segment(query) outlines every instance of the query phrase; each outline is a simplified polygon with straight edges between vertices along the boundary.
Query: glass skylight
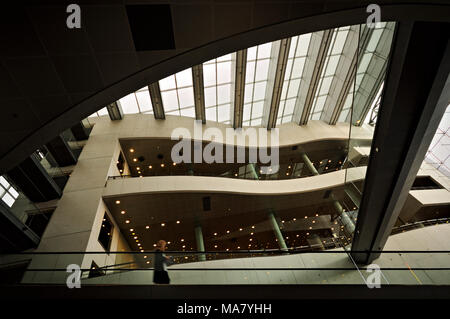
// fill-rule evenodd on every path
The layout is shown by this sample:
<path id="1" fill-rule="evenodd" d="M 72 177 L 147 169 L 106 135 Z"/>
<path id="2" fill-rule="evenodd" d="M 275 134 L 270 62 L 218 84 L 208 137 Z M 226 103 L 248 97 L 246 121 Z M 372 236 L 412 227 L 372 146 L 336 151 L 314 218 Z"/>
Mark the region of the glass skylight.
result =
<path id="1" fill-rule="evenodd" d="M 15 188 L 2 176 L 0 176 L 0 197 L 4 203 L 8 205 L 9 207 L 13 207 L 12 206 L 16 200 L 18 198 L 19 194 Z"/>
<path id="2" fill-rule="evenodd" d="M 433 139 L 427 152 L 425 157 L 425 161 L 432 165 L 448 177 L 450 177 L 450 104 L 449 104 L 440 123 Z"/>
<path id="3" fill-rule="evenodd" d="M 292 120 L 293 114 L 298 94 L 305 62 L 311 37 L 311 33 L 298 36 L 294 36 L 291 41 L 286 69 L 278 112 L 277 119 L 277 125 L 293 121 Z"/>
<path id="4" fill-rule="evenodd" d="M 193 88 L 192 69 L 190 68 L 160 80 L 159 83 L 165 115 L 174 115 L 191 117 L 195 118 L 194 95 Z"/>
<path id="5" fill-rule="evenodd" d="M 272 43 L 270 42 L 247 49 L 246 77 L 245 82 L 244 101 L 243 122 L 243 126 L 257 126 L 261 125 L 263 112 L 264 103 L 266 88 L 268 80 L 269 66 L 271 54 Z"/>
<path id="6" fill-rule="evenodd" d="M 229 124 L 231 123 L 231 115 L 232 79 L 233 72 L 232 63 L 232 59 L 235 54 L 233 53 L 203 63 L 204 97 L 205 95 L 205 112 L 206 120 L 219 122 Z"/>
<path id="7" fill-rule="evenodd" d="M 336 70 L 340 59 L 342 55 L 343 49 L 350 29 L 349 25 L 345 27 L 342 27 L 334 31 L 330 46 L 328 49 L 327 55 L 324 67 L 323 67 L 318 87 L 316 91 L 311 113 L 309 118 L 312 120 L 319 120 L 322 114 L 324 108 L 325 102 L 328 96 L 330 87 L 333 79 L 336 74 Z"/>

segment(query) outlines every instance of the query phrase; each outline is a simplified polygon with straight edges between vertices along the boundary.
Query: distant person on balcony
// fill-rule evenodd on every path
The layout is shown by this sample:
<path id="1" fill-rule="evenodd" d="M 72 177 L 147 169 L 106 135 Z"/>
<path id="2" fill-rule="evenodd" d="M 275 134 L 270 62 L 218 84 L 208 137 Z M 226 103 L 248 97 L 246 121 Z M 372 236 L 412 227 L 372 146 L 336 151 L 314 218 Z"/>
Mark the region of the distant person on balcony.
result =
<path id="1" fill-rule="evenodd" d="M 156 252 L 154 258 L 154 273 L 153 282 L 157 284 L 170 284 L 170 279 L 167 270 L 167 266 L 172 263 L 171 257 L 165 256 L 164 252 L 166 249 L 167 242 L 163 240 L 159 240 L 157 244 Z"/>

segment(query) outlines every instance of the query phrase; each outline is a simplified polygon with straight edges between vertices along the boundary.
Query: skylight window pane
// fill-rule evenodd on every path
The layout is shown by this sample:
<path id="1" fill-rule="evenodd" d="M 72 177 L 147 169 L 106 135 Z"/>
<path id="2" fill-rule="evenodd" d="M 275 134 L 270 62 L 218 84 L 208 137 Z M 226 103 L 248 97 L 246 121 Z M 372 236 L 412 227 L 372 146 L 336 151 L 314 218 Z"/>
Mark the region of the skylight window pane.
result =
<path id="1" fill-rule="evenodd" d="M 264 99 L 265 95 L 266 86 L 267 82 L 266 81 L 264 82 L 255 83 L 254 87 L 254 91 L 253 100 L 255 101 Z"/>
<path id="2" fill-rule="evenodd" d="M 290 78 L 292 69 L 293 61 L 293 59 L 289 59 L 287 62 L 286 69 L 285 73 L 284 80 L 288 80 Z"/>
<path id="3" fill-rule="evenodd" d="M 225 84 L 227 85 L 222 85 L 217 87 L 217 92 L 218 96 L 217 101 L 218 104 L 229 103 L 231 100 L 231 85 L 229 84 Z"/>
<path id="4" fill-rule="evenodd" d="M 373 54 L 371 53 L 365 53 L 362 58 L 358 67 L 358 73 L 363 73 L 366 71 L 371 60 L 371 58 Z"/>
<path id="5" fill-rule="evenodd" d="M 257 81 L 266 80 L 268 76 L 269 62 L 271 61 L 267 60 L 262 60 L 257 62 L 256 70 L 255 81 Z"/>
<path id="6" fill-rule="evenodd" d="M 210 108 L 205 109 L 206 120 L 211 121 L 217 121 L 216 112 L 216 108 L 214 107 Z"/>
<path id="7" fill-rule="evenodd" d="M 325 77 L 323 78 L 319 93 L 319 95 L 324 95 L 329 93 L 329 91 L 332 81 L 333 77 L 331 76 L 327 77 Z"/>
<path id="8" fill-rule="evenodd" d="M 337 56 L 330 56 L 329 59 L 326 71 L 324 76 L 326 76 L 333 75 L 335 72 L 339 61 L 340 55 L 335 55 Z"/>
<path id="9" fill-rule="evenodd" d="M 308 49 L 310 41 L 311 35 L 311 33 L 307 33 L 309 34 L 306 34 L 299 36 L 299 42 L 297 45 L 296 56 L 306 56 L 307 54 Z"/>
<path id="10" fill-rule="evenodd" d="M 2 187 L 0 187 L 0 197 L 4 196 L 2 195 L 5 194 L 6 190 Z"/>
<path id="11" fill-rule="evenodd" d="M 220 84 L 227 83 L 231 82 L 231 62 L 223 62 L 217 64 L 217 84 Z"/>
<path id="12" fill-rule="evenodd" d="M 180 112 L 179 109 L 175 109 L 177 110 L 174 110 L 166 112 L 167 115 L 171 115 L 180 116 Z"/>
<path id="13" fill-rule="evenodd" d="M 232 56 L 231 52 L 230 54 L 225 55 L 218 58 L 217 59 L 218 62 L 227 61 L 231 61 Z"/>
<path id="14" fill-rule="evenodd" d="M 175 77 L 176 76 L 172 75 L 170 76 L 165 78 L 159 81 L 160 90 L 162 91 L 165 90 L 174 89 L 176 88 Z"/>
<path id="15" fill-rule="evenodd" d="M 383 31 L 383 29 L 378 29 L 374 30 L 367 46 L 367 51 L 372 52 L 374 52 L 375 51 L 381 36 Z"/>
<path id="16" fill-rule="evenodd" d="M 195 110 L 192 106 L 191 108 L 187 108 L 183 109 L 180 110 L 180 115 L 183 116 L 195 118 Z"/>
<path id="17" fill-rule="evenodd" d="M 250 83 L 254 81 L 255 69 L 255 62 L 253 61 L 251 62 L 247 62 L 246 69 L 246 83 Z"/>
<path id="18" fill-rule="evenodd" d="M 320 120 L 320 117 L 321 113 L 314 113 L 312 116 L 312 120 Z"/>
<path id="19" fill-rule="evenodd" d="M 292 37 L 291 40 L 290 45 L 288 58 L 293 58 L 295 56 L 295 52 L 298 38 L 298 36 L 294 36 L 296 37 Z"/>
<path id="20" fill-rule="evenodd" d="M 132 93 L 128 95 L 119 100 L 124 114 L 132 114 L 139 113 L 138 105 L 137 104 L 136 97 L 134 93 Z"/>
<path id="21" fill-rule="evenodd" d="M 315 107 L 314 112 L 321 112 L 323 109 L 327 96 L 319 96 L 317 99 L 317 101 Z"/>
<path id="22" fill-rule="evenodd" d="M 250 103 L 253 97 L 253 84 L 247 84 L 245 85 L 244 98 L 244 103 Z"/>
<path id="23" fill-rule="evenodd" d="M 203 65 L 203 70 L 204 86 L 211 86 L 216 84 L 216 71 L 215 64 L 210 64 L 206 65 Z"/>
<path id="24" fill-rule="evenodd" d="M 178 100 L 176 91 L 172 90 L 172 91 L 161 92 L 161 96 L 163 101 L 164 109 L 165 111 L 170 112 L 170 111 L 178 109 Z"/>
<path id="25" fill-rule="evenodd" d="M 259 59 L 269 58 L 270 56 L 272 44 L 272 42 L 270 42 L 258 46 L 258 50 L 257 57 Z"/>
<path id="26" fill-rule="evenodd" d="M 4 186 L 5 189 L 9 188 L 10 185 L 7 181 L 3 176 L 0 176 L 0 184 Z"/>
<path id="27" fill-rule="evenodd" d="M 247 61 L 255 60 L 256 59 L 256 55 L 257 47 L 255 46 L 256 47 L 252 47 L 248 49 L 247 50 Z"/>
<path id="28" fill-rule="evenodd" d="M 288 99 L 290 100 L 286 100 L 285 105 L 284 111 L 284 115 L 289 115 L 293 114 L 293 113 L 295 106 L 295 99 Z"/>
<path id="29" fill-rule="evenodd" d="M 14 199 L 18 199 L 17 198 L 19 195 L 19 193 L 12 187 L 11 186 L 8 190 L 8 191 L 12 196 Z"/>
<path id="30" fill-rule="evenodd" d="M 252 119 L 251 121 L 251 125 L 254 126 L 261 125 L 262 121 L 262 119 L 260 118 L 256 119 Z"/>
<path id="31" fill-rule="evenodd" d="M 298 94 L 300 82 L 300 79 L 296 79 L 298 80 L 293 80 L 290 82 L 289 89 L 287 96 L 287 98 L 289 98 L 296 97 Z"/>
<path id="32" fill-rule="evenodd" d="M 331 54 L 341 54 L 349 31 L 348 30 L 346 31 L 342 31 L 338 32 Z"/>
<path id="33" fill-rule="evenodd" d="M 263 102 L 258 102 L 253 104 L 252 114 L 252 118 L 257 118 L 262 116 L 263 112 Z"/>
<path id="34" fill-rule="evenodd" d="M 296 58 L 294 62 L 292 73 L 292 78 L 300 78 L 302 75 L 302 73 L 305 61 L 305 58 Z"/>
<path id="35" fill-rule="evenodd" d="M 108 115 L 108 112 L 106 107 L 105 107 L 101 109 L 97 112 L 99 117 L 100 116 Z"/>
<path id="36" fill-rule="evenodd" d="M 213 106 L 216 105 L 216 89 L 215 87 L 211 87 L 209 88 L 205 88 L 205 107 Z"/>
<path id="37" fill-rule="evenodd" d="M 193 88 L 192 87 L 190 88 L 179 89 L 178 91 L 178 93 L 180 108 L 181 108 L 194 105 L 194 99 Z"/>
<path id="38" fill-rule="evenodd" d="M 251 104 L 245 104 L 244 106 L 243 119 L 244 121 L 248 121 L 250 118 L 251 108 Z"/>
<path id="39" fill-rule="evenodd" d="M 281 118 L 283 114 L 285 102 L 286 101 L 282 100 L 281 99 L 280 104 L 278 109 L 277 118 Z"/>
<path id="40" fill-rule="evenodd" d="M 229 120 L 230 120 L 230 104 L 224 104 L 226 105 L 219 106 L 217 110 L 218 112 L 218 120 L 219 122 L 223 122 Z"/>
<path id="41" fill-rule="evenodd" d="M 192 69 L 190 68 L 176 74 L 176 83 L 178 87 L 192 86 L 193 85 L 192 80 Z"/>
<path id="42" fill-rule="evenodd" d="M 136 96 L 138 100 L 140 112 L 152 112 L 152 108 L 151 99 L 148 91 L 143 91 L 141 92 L 136 92 Z"/>
<path id="43" fill-rule="evenodd" d="M 15 200 L 9 193 L 5 193 L 2 198 L 2 199 L 10 208 L 14 204 Z"/>

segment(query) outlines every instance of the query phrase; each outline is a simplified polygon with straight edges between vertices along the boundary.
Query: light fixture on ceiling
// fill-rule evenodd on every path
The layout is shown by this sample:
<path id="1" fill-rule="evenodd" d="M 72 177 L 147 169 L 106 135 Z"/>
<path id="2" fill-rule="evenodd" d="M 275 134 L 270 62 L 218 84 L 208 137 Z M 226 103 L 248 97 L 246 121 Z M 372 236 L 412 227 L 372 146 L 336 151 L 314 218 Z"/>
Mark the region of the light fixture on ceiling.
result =
<path id="1" fill-rule="evenodd" d="M 150 227 L 148 225 L 144 228 L 149 229 Z"/>
<path id="2" fill-rule="evenodd" d="M 180 224 L 180 221 L 178 220 L 175 222 L 178 224 Z"/>
<path id="3" fill-rule="evenodd" d="M 133 161 L 136 162 L 137 162 L 137 158 L 133 158 Z"/>
<path id="4" fill-rule="evenodd" d="M 130 223 L 130 220 L 126 220 L 125 223 L 128 223 L 126 224 Z"/>
<path id="5" fill-rule="evenodd" d="M 165 225 L 165 223 L 161 223 L 161 226 L 164 227 Z"/>
<path id="6" fill-rule="evenodd" d="M 152 169 L 152 165 L 149 165 L 148 168 L 151 169 Z"/>
<path id="7" fill-rule="evenodd" d="M 179 240 L 182 242 L 184 242 L 184 239 Z"/>
<path id="8" fill-rule="evenodd" d="M 174 161 L 173 164 L 173 166 L 176 166 L 177 165 Z"/>
<path id="9" fill-rule="evenodd" d="M 126 212 L 125 211 L 121 211 L 121 213 L 123 216 Z"/>
<path id="10" fill-rule="evenodd" d="M 132 154 L 134 151 L 134 149 L 132 148 L 129 150 Z"/>
<path id="11" fill-rule="evenodd" d="M 161 163 L 161 167 L 163 168 L 165 166 L 164 163 Z"/>
<path id="12" fill-rule="evenodd" d="M 132 228 L 130 228 L 130 231 L 133 232 L 135 230 Z"/>
<path id="13" fill-rule="evenodd" d="M 116 204 L 120 204 L 120 200 L 116 200 L 115 202 Z"/>

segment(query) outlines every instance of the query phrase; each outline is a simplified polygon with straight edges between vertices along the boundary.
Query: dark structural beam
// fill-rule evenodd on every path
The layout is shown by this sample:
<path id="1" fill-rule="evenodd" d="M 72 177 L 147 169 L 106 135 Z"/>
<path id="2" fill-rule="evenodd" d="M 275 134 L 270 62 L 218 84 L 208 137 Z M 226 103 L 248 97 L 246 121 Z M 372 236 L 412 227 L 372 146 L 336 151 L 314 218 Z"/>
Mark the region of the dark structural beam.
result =
<path id="1" fill-rule="evenodd" d="M 291 40 L 290 38 L 280 40 L 280 45 L 273 86 L 273 89 L 270 102 L 268 118 L 267 119 L 267 129 L 275 128 L 277 120 L 278 111 L 280 103 L 282 90 L 287 63 Z"/>
<path id="2" fill-rule="evenodd" d="M 120 104 L 121 103 L 117 101 L 115 102 L 110 104 L 106 107 L 110 118 L 112 121 L 119 120 L 123 119 L 123 113 L 122 108 Z"/>
<path id="3" fill-rule="evenodd" d="M 88 139 L 89 135 L 89 129 L 86 128 L 82 122 L 78 122 L 78 123 L 71 127 L 71 131 L 76 140 L 79 141 Z"/>
<path id="4" fill-rule="evenodd" d="M 9 177 L 32 202 L 43 202 L 59 198 L 63 195 L 61 190 L 52 178 L 46 171 L 39 161 L 36 155 L 33 154 L 7 173 Z"/>
<path id="5" fill-rule="evenodd" d="M 196 120 L 200 121 L 204 124 L 206 123 L 205 106 L 204 90 L 203 73 L 203 65 L 199 64 L 192 67 L 193 87 L 194 92 L 195 110 Z"/>
<path id="6" fill-rule="evenodd" d="M 165 115 L 164 110 L 161 94 L 159 84 L 159 82 L 154 82 L 148 86 L 153 109 L 154 117 L 156 119 L 165 119 Z"/>
<path id="7" fill-rule="evenodd" d="M 382 250 L 404 203 L 418 171 L 450 99 L 450 82 L 449 78 L 450 68 L 450 27 L 449 23 L 425 22 L 398 22 L 395 34 L 384 90 L 373 139 L 362 199 L 352 246 L 352 256 L 358 263 L 369 264 L 380 255 L 372 252 Z"/>
<path id="8" fill-rule="evenodd" d="M 242 128 L 243 117 L 244 101 L 245 82 L 246 70 L 247 53 L 247 49 L 236 51 L 236 56 L 234 80 L 234 95 L 233 116 L 232 121 L 234 129 Z"/>
<path id="9" fill-rule="evenodd" d="M 53 139 L 45 145 L 58 165 L 58 166 L 62 167 L 71 165 L 75 165 L 77 161 L 76 157 L 72 150 L 62 135 L 59 135 Z"/>

